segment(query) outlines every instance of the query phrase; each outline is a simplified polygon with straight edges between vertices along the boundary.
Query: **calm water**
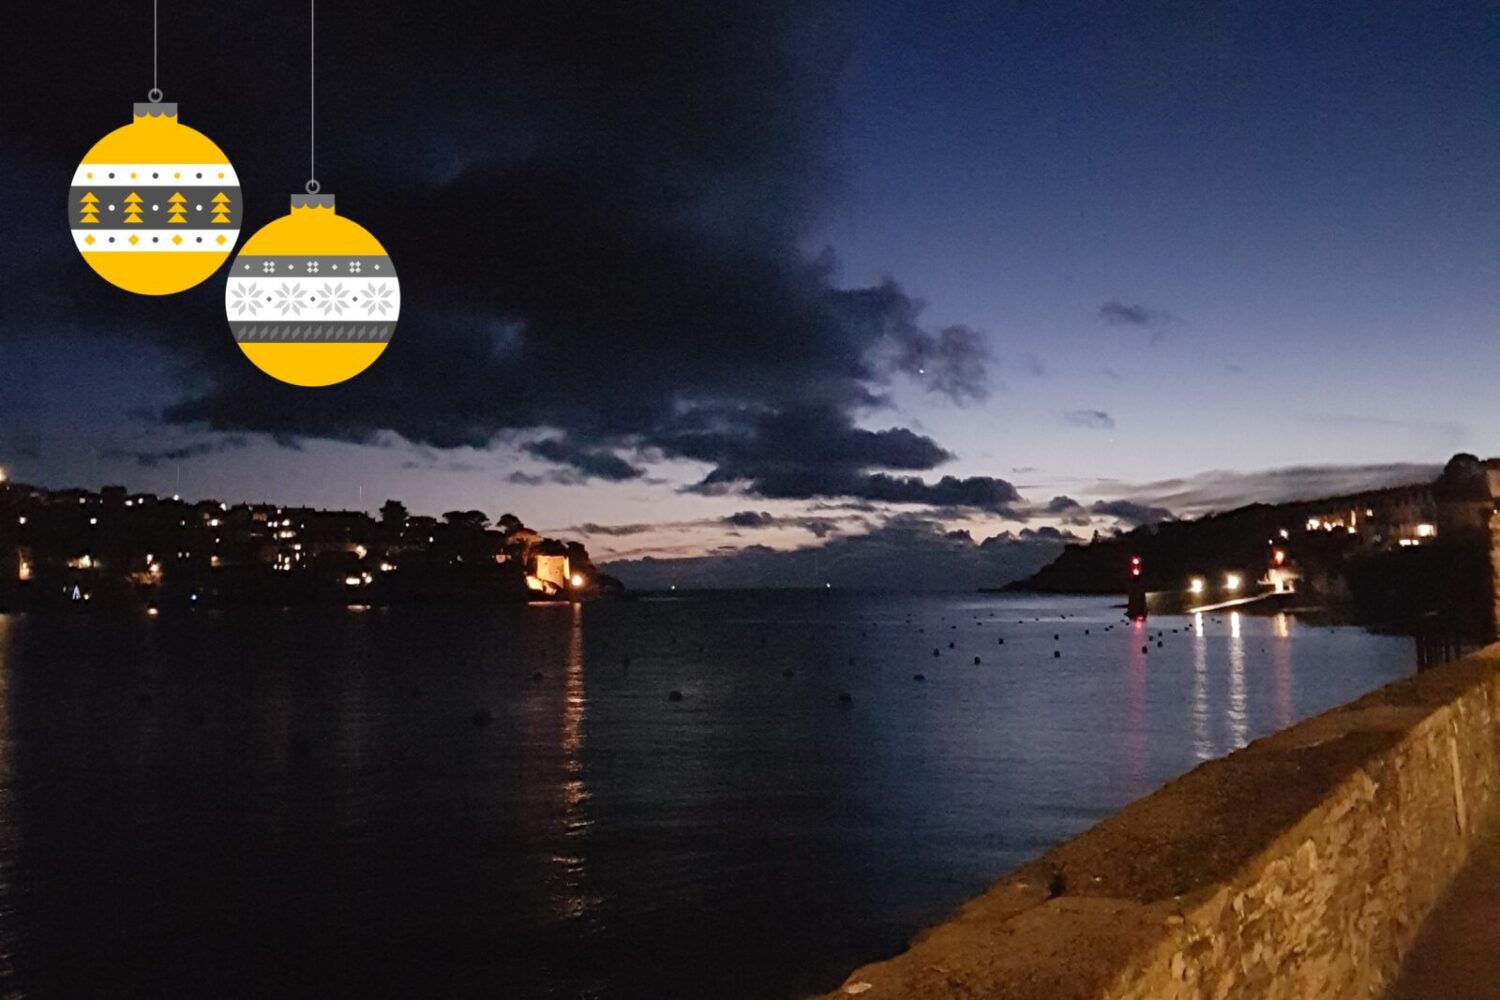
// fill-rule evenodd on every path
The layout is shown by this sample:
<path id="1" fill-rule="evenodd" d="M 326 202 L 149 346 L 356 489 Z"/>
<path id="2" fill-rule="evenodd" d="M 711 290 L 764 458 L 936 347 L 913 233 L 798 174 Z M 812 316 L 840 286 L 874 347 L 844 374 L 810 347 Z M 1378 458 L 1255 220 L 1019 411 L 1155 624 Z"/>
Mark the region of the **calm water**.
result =
<path id="1" fill-rule="evenodd" d="M 1411 671 L 1410 641 L 1274 618 L 1152 619 L 1168 635 L 1142 655 L 1143 639 L 1104 600 L 894 596 L 726 594 L 579 607 L 81 616 L 0 617 L 0 994 L 32 996 L 486 996 L 516 998 L 789 998 L 834 986 L 853 965 L 886 955 L 1001 874 L 1197 763 Z"/>

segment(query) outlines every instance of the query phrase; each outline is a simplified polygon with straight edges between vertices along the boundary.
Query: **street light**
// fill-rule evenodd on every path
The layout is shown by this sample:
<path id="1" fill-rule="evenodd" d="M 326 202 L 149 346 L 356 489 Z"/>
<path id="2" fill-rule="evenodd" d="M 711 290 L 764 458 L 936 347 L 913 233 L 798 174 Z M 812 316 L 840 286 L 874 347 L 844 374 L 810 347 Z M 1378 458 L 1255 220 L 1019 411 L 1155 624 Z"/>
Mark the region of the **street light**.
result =
<path id="1" fill-rule="evenodd" d="M 1226 589 L 1232 592 L 1240 589 L 1242 582 L 1240 575 L 1233 573 L 1226 574 L 1225 583 Z"/>
<path id="2" fill-rule="evenodd" d="M 1205 581 L 1200 577 L 1194 577 L 1190 582 L 1190 592 L 1196 595 L 1202 594 L 1205 588 Z"/>

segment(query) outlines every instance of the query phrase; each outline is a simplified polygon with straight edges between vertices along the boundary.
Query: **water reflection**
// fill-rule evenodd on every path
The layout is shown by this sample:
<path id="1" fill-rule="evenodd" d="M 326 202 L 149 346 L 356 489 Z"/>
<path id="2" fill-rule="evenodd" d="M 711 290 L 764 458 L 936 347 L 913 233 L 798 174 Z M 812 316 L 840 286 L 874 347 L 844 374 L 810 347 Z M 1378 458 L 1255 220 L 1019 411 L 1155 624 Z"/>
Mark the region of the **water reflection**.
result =
<path id="1" fill-rule="evenodd" d="M 1248 744 L 1249 722 L 1245 670 L 1245 645 L 1239 611 L 1231 614 L 1231 628 L 1229 640 L 1229 700 L 1226 712 L 1231 747 L 1236 750 Z"/>
<path id="2" fill-rule="evenodd" d="M 584 742 L 583 725 L 586 706 L 584 682 L 583 606 L 574 603 L 570 608 L 567 628 L 564 700 L 562 714 L 561 765 L 561 784 L 563 807 L 561 828 L 562 842 L 566 850 L 553 856 L 553 862 L 560 867 L 565 892 L 559 903 L 560 916 L 567 919 L 580 919 L 598 902 L 585 892 L 586 870 L 585 840 L 591 825 L 586 809 L 589 794 L 585 785 L 583 759 Z"/>
<path id="3" fill-rule="evenodd" d="M 20 946 L 20 934 L 15 918 L 15 906 L 6 902 L 13 899 L 18 887 L 15 881 L 17 863 L 15 837 L 17 827 L 13 815 L 13 796 L 14 778 L 12 757 L 13 735 L 11 708 L 12 647 L 18 623 L 17 616 L 0 613 L 0 984 L 14 980 L 14 958 Z"/>
<path id="4" fill-rule="evenodd" d="M 1214 747 L 1212 736 L 1212 720 L 1209 699 L 1209 683 L 1207 659 L 1207 640 L 1205 636 L 1202 612 L 1194 615 L 1194 624 L 1192 644 L 1193 667 L 1192 721 L 1195 758 L 1200 762 L 1211 759 L 1218 755 Z"/>
<path id="5" fill-rule="evenodd" d="M 502 995 L 513 1000 L 658 1000 L 663 997 L 775 1000 L 831 990 L 853 965 L 890 953 L 1001 874 L 1208 757 L 1291 719 L 1340 703 L 1410 668 L 1401 641 L 1230 615 L 1122 626 L 1111 601 L 849 595 L 745 594 L 571 607 L 339 612 L 0 617 L 0 996 Z"/>
<path id="6" fill-rule="evenodd" d="M 1149 737 L 1146 708 L 1147 693 L 1148 641 L 1143 620 L 1137 619 L 1133 623 L 1133 638 L 1141 643 L 1131 642 L 1127 664 L 1127 685 L 1126 699 L 1127 711 L 1124 730 L 1124 760 L 1126 764 L 1125 786 L 1133 799 L 1148 792 L 1147 763 Z"/>
<path id="7" fill-rule="evenodd" d="M 1275 698 L 1275 723 L 1277 728 L 1284 728 L 1291 724 L 1294 718 L 1292 699 L 1292 660 L 1291 625 L 1290 616 L 1282 612 L 1273 619 L 1273 633 L 1277 639 L 1270 650 Z"/>

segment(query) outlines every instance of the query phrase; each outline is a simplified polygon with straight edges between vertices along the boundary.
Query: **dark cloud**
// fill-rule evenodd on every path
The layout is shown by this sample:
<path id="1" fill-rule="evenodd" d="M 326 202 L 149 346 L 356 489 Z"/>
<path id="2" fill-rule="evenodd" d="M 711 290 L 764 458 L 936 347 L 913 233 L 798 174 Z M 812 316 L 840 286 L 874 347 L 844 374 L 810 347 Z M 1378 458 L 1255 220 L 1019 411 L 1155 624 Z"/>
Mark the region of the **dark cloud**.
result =
<path id="1" fill-rule="evenodd" d="M 725 523 L 740 528 L 760 528 L 774 526 L 778 520 L 772 515 L 766 512 L 742 511 L 726 516 L 721 520 Z"/>
<path id="2" fill-rule="evenodd" d="M 626 537 L 661 530 L 662 526 L 650 524 L 601 525 L 596 523 L 588 522 L 566 530 L 571 533 L 609 537 Z"/>
<path id="3" fill-rule="evenodd" d="M 1093 523 L 1088 509 L 1071 497 L 1060 494 L 1034 512 L 1041 515 L 1056 518 L 1066 525 L 1086 527 Z"/>
<path id="4" fill-rule="evenodd" d="M 900 326 L 895 335 L 895 367 L 900 371 L 923 380 L 930 388 L 958 401 L 985 399 L 989 393 L 988 364 L 990 353 L 982 334 L 967 326 L 955 325 L 944 328 L 935 336 L 925 333 L 912 322 Z"/>
<path id="5" fill-rule="evenodd" d="M 644 470 L 632 465 L 607 449 L 586 447 L 570 441 L 554 438 L 549 438 L 527 444 L 524 449 L 534 456 L 552 462 L 568 466 L 584 476 L 614 482 L 626 481 L 644 476 Z"/>
<path id="6" fill-rule="evenodd" d="M 59 337 L 106 316 L 111 335 L 165 350 L 180 378 L 160 419 L 193 428 L 372 443 L 388 431 L 431 448 L 487 447 L 507 431 L 550 435 L 527 450 L 558 467 L 547 481 L 630 480 L 644 471 L 621 455 L 707 462 L 705 487 L 733 482 L 766 496 L 901 494 L 903 503 L 958 493 L 989 506 L 1010 488 L 884 477 L 885 471 L 926 472 L 952 456 L 933 439 L 905 430 L 866 431 L 854 424 L 885 404 L 893 379 L 911 377 L 932 392 L 966 402 L 989 392 L 989 353 L 982 335 L 968 327 L 924 328 L 921 304 L 894 282 L 844 288 L 831 253 L 807 257 L 803 245 L 829 207 L 838 182 L 828 154 L 852 35 L 853 0 L 769 0 L 760 4 L 584 3 L 491 7 L 436 0 L 417 17 L 381 0 L 371 7 L 320 10 L 326 72 L 320 80 L 319 172 L 343 212 L 367 225 L 389 248 L 403 279 L 403 318 L 391 347 L 366 375 L 316 392 L 282 385 L 256 372 L 237 351 L 223 322 L 220 278 L 172 300 L 130 301 L 90 276 L 67 247 L 66 231 L 9 240 L 0 260 L 14 290 L 0 301 L 0 337 L 44 326 Z M 185 121 L 214 135 L 247 179 L 248 231 L 285 210 L 281 194 L 301 187 L 305 51 L 287 25 L 301 25 L 303 11 L 246 22 L 232 10 L 211 5 L 195 13 L 195 38 L 237 37 L 236 52 L 211 56 L 178 44 L 163 78 Z M 0 153 L 21 175 L 60 176 L 72 168 L 90 136 L 121 124 L 136 93 L 122 91 L 123 59 L 90 59 L 64 70 L 36 47 L 20 46 L 13 70 L 50 94 L 45 103 L 19 106 L 0 123 Z M 17 8 L 12 34 L 29 38 L 127 37 L 140 26 L 131 10 Z M 0 227 L 14 237 L 37 213 L 10 203 Z"/>
<path id="7" fill-rule="evenodd" d="M 612 537 L 627 537 L 651 533 L 660 534 L 680 534 L 686 532 L 728 528 L 747 529 L 751 530 L 776 528 L 805 530 L 820 538 L 843 530 L 843 522 L 859 528 L 868 527 L 868 521 L 862 517 L 848 516 L 837 518 L 801 515 L 781 515 L 747 510 L 723 517 L 668 522 L 607 525 L 590 522 L 568 527 L 546 529 L 548 534 L 564 537 L 574 535 Z"/>
<path id="8" fill-rule="evenodd" d="M 1066 543 L 1080 541 L 1080 536 L 1053 526 L 1044 526 L 1037 528 L 1023 528 L 1016 536 L 1024 540 L 1045 540 L 1058 541 Z"/>
<path id="9" fill-rule="evenodd" d="M 1063 415 L 1064 422 L 1072 426 L 1093 429 L 1107 430 L 1115 427 L 1115 420 L 1105 411 L 1084 409 L 1069 411 Z"/>
<path id="10" fill-rule="evenodd" d="M 1143 327 L 1157 327 L 1173 321 L 1173 316 L 1168 312 L 1137 304 L 1129 304 L 1116 300 L 1108 300 L 1099 307 L 1098 316 L 1103 322 L 1112 325 Z"/>
<path id="11" fill-rule="evenodd" d="M 1104 501 L 1094 502 L 1088 509 L 1091 514 L 1110 517 L 1134 527 L 1174 519 L 1172 511 L 1164 507 L 1150 505 L 1127 500 Z"/>
<path id="12" fill-rule="evenodd" d="M 763 546 L 750 546 L 727 553 L 693 558 L 645 558 L 609 562 L 605 569 L 638 589 L 692 588 L 777 587 L 820 587 L 828 581 L 836 587 L 935 590 L 970 590 L 982 586 L 998 586 L 1025 577 L 1050 562 L 1062 549 L 1067 539 L 1034 533 L 1024 538 L 1006 533 L 976 543 L 966 531 L 948 532 L 937 521 L 911 516 L 895 518 L 867 534 L 844 536 L 813 548 L 779 551 Z"/>
<path id="13" fill-rule="evenodd" d="M 115 447 L 101 449 L 100 458 L 132 461 L 143 468 L 154 468 L 166 463 L 179 462 L 244 448 L 248 442 L 242 435 L 229 435 L 212 440 L 195 442 L 177 447 L 154 450 L 137 450 Z"/>
<path id="14" fill-rule="evenodd" d="M 882 503 L 983 510 L 998 513 L 1011 513 L 1021 498 L 1013 485 L 1002 479 L 984 476 L 962 478 L 947 475 L 932 483 L 912 476 L 893 476 L 885 473 L 861 474 L 809 468 L 770 472 L 755 477 L 744 484 L 747 492 L 770 499 L 805 499 L 824 496 L 842 496 Z M 716 472 L 693 490 L 712 495 L 729 492 L 726 482 Z"/>

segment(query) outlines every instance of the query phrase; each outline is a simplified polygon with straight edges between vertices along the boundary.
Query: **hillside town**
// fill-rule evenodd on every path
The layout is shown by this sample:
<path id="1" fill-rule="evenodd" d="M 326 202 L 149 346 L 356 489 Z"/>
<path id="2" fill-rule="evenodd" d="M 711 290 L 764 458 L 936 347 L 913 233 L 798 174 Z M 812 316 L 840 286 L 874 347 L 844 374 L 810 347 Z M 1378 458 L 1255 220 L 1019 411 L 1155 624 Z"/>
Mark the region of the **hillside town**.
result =
<path id="1" fill-rule="evenodd" d="M 1177 610 L 1263 596 L 1281 596 L 1284 604 L 1340 609 L 1366 623 L 1405 629 L 1440 610 L 1458 629 L 1481 637 L 1495 630 L 1495 588 L 1490 558 L 1493 525 L 1500 529 L 1500 460 L 1459 454 L 1452 457 L 1436 480 L 1314 500 L 1275 504 L 1254 504 L 1192 520 L 1168 521 L 1069 546 L 1051 565 L 1009 589 L 1058 593 L 1122 593 L 1136 582 L 1152 596 L 1152 608 Z"/>
<path id="2" fill-rule="evenodd" d="M 78 489 L 53 490 L 0 480 L 0 609 L 140 603 L 154 611 L 169 605 L 289 604 L 320 603 L 369 604 L 529 600 L 580 600 L 618 591 L 618 582 L 597 572 L 583 544 L 544 538 L 508 512 L 492 522 L 481 510 L 450 511 L 439 517 L 411 514 L 401 502 L 388 499 L 375 517 L 366 512 L 162 497 L 109 485 L 95 492 Z"/>

